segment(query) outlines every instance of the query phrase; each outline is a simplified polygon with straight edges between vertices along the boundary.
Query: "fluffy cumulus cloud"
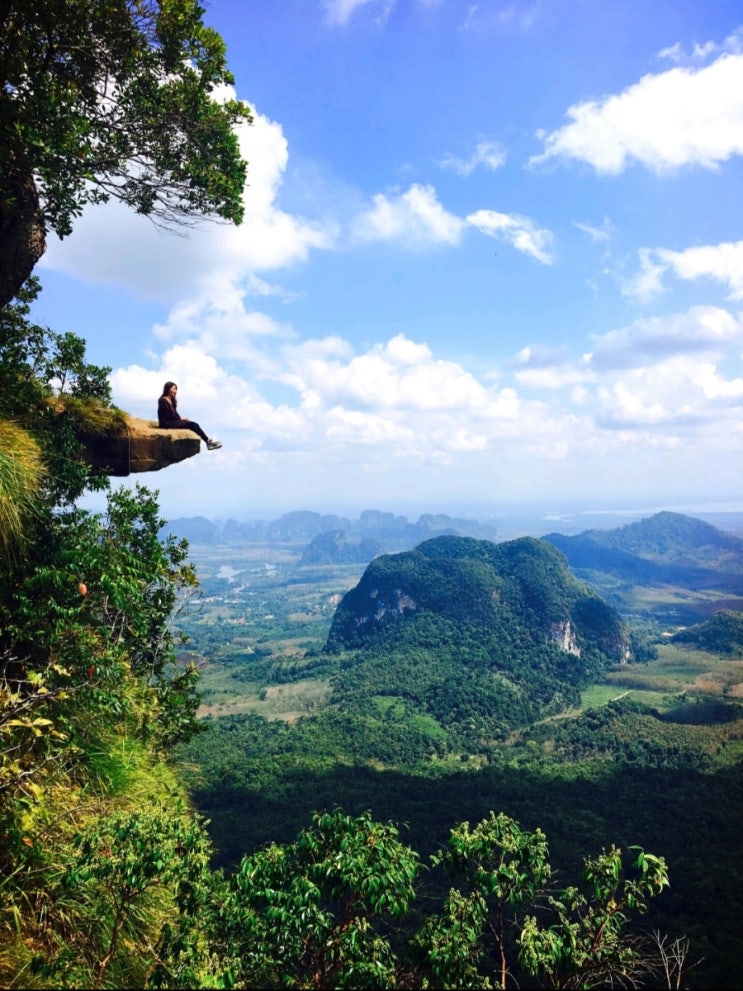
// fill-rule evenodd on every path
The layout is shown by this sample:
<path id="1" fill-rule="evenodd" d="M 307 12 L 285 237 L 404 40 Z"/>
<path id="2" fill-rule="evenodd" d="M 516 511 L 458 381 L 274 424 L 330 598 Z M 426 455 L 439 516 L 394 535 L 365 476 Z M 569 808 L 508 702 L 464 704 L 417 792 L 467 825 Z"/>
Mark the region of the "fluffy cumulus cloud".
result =
<path id="1" fill-rule="evenodd" d="M 372 207 L 356 216 L 351 223 L 350 238 L 352 244 L 380 241 L 390 241 L 411 249 L 439 245 L 455 246 L 460 243 L 466 230 L 472 228 L 489 237 L 497 239 L 543 264 L 550 264 L 553 259 L 551 250 L 553 235 L 550 230 L 540 227 L 530 218 L 517 214 L 509 214 L 489 209 L 480 209 L 462 218 L 446 210 L 439 201 L 434 186 L 414 183 L 404 192 L 391 194 L 379 193 L 374 196 Z"/>
<path id="2" fill-rule="evenodd" d="M 516 381 L 519 385 L 534 389 L 561 389 L 567 386 L 581 386 L 585 383 L 594 379 L 592 371 L 586 368 L 584 363 L 577 362 L 574 356 L 565 348 L 557 349 L 539 345 L 530 345 L 520 350 L 512 363 L 512 370 Z"/>
<path id="3" fill-rule="evenodd" d="M 301 341 L 279 329 L 243 327 L 242 337 L 252 341 L 251 363 L 225 360 L 224 335 L 217 333 L 221 315 L 202 313 L 198 329 L 189 314 L 175 308 L 172 327 L 163 326 L 158 333 L 166 345 L 154 370 L 135 364 L 116 370 L 111 377 L 115 400 L 136 415 L 152 417 L 156 397 L 166 378 L 178 381 L 182 414 L 199 421 L 210 434 L 230 439 L 221 452 L 211 460 L 215 471 L 231 471 L 238 465 L 260 465 L 264 457 L 318 458 L 324 463 L 341 456 L 347 470 L 382 459 L 388 472 L 396 466 L 454 467 L 465 459 L 498 457 L 514 462 L 526 456 L 549 460 L 560 459 L 587 431 L 573 410 L 556 411 L 538 398 L 521 397 L 515 385 L 497 383 L 497 376 L 478 377 L 456 362 L 437 357 L 429 345 L 400 334 L 359 352 L 339 337 Z M 184 341 L 173 344 L 175 326 L 183 333 Z"/>
<path id="4" fill-rule="evenodd" d="M 649 367 L 633 369 L 610 384 L 600 386 L 597 392 L 600 408 L 598 425 L 613 427 L 663 427 L 661 443 L 677 442 L 691 431 L 705 437 L 704 427 L 709 427 L 712 434 L 716 434 L 722 422 L 726 422 L 727 436 L 717 438 L 717 447 L 735 450 L 743 434 L 739 422 L 743 396 L 743 377 L 726 378 L 714 362 L 699 362 L 688 356 L 677 356 Z"/>
<path id="5" fill-rule="evenodd" d="M 356 218 L 352 226 L 352 239 L 361 242 L 396 240 L 413 245 L 438 244 L 456 244 L 460 241 L 464 225 L 462 220 L 444 209 L 438 200 L 435 189 L 429 185 L 412 184 L 406 192 L 389 195 L 381 193 L 374 196 L 373 207 Z"/>
<path id="6" fill-rule="evenodd" d="M 699 307 L 684 313 L 659 318 L 641 319 L 627 327 L 595 337 L 593 350 L 582 359 L 591 369 L 603 371 L 651 366 L 671 358 L 684 357 L 694 360 L 694 355 L 718 355 L 724 353 L 730 345 L 743 343 L 743 325 L 741 319 L 718 307 Z"/>
<path id="7" fill-rule="evenodd" d="M 211 353 L 219 354 L 223 363 L 250 366 L 254 375 L 273 374 L 274 359 L 270 357 L 272 348 L 282 341 L 294 338 L 296 334 L 291 326 L 277 321 L 263 312 L 248 307 L 248 294 L 234 288 L 214 297 L 189 298 L 178 303 L 171 310 L 166 321 L 154 326 L 154 335 L 164 346 L 177 342 L 197 341 L 200 347 Z"/>
<path id="8" fill-rule="evenodd" d="M 627 295 L 635 296 L 642 301 L 646 301 L 664 290 L 664 277 L 669 273 L 683 280 L 692 281 L 704 278 L 712 280 L 726 287 L 732 299 L 743 299 L 743 240 L 712 245 L 697 246 L 678 251 L 662 248 L 643 248 L 639 250 L 640 271 L 625 283 L 624 290 Z"/>
<path id="9" fill-rule="evenodd" d="M 563 349 L 527 347 L 520 351 L 513 364 L 514 377 L 520 386 L 533 390 L 563 390 L 576 411 L 582 407 L 590 420 L 593 443 L 613 435 L 617 444 L 641 448 L 644 444 L 678 447 L 695 438 L 720 449 L 734 450 L 743 435 L 739 414 L 743 405 L 743 365 L 738 354 L 743 340 L 743 319 L 717 307 L 696 307 L 687 312 L 651 319 L 640 319 L 631 325 L 594 337 L 592 351 L 573 357 Z"/>
<path id="10" fill-rule="evenodd" d="M 656 320 L 643 320 L 594 337 L 588 353 L 534 343 L 520 349 L 511 361 L 478 373 L 440 354 L 426 342 L 401 333 L 360 349 L 341 336 L 301 339 L 289 328 L 271 322 L 234 302 L 228 319 L 217 308 L 197 314 L 179 305 L 157 332 L 162 351 L 147 363 L 118 368 L 111 377 L 115 402 L 135 415 L 150 418 L 165 379 L 178 381 L 181 411 L 224 442 L 222 450 L 208 454 L 208 472 L 197 458 L 163 474 L 166 516 L 224 512 L 243 517 L 242 498 L 252 513 L 274 515 L 284 508 L 347 506 L 350 500 L 365 509 L 384 501 L 385 491 L 399 508 L 409 499 L 424 507 L 477 497 L 486 500 L 496 484 L 512 498 L 534 499 L 578 494 L 589 477 L 615 476 L 610 492 L 634 498 L 655 478 L 667 485 L 673 476 L 689 490 L 698 474 L 700 493 L 713 465 L 735 464 L 743 439 L 743 320 L 724 310 L 706 307 Z"/>
<path id="11" fill-rule="evenodd" d="M 570 122 L 552 133 L 539 135 L 544 141 L 544 152 L 532 158 L 532 165 L 555 159 L 572 159 L 587 162 L 599 173 L 617 174 L 631 164 L 638 163 L 659 174 L 687 166 L 713 168 L 732 157 L 743 153 L 743 54 L 726 51 L 710 64 L 701 67 L 677 66 L 658 74 L 649 74 L 617 95 L 574 105 L 566 112 Z"/>
<path id="12" fill-rule="evenodd" d="M 153 399 L 167 377 L 177 380 L 182 411 L 228 443 L 210 462 L 214 478 L 230 479 L 230 472 L 243 472 L 242 477 L 306 460 L 341 465 L 344 477 L 370 468 L 388 475 L 412 470 L 472 472 L 472 480 L 499 465 L 559 464 L 620 455 L 644 459 L 649 451 L 735 450 L 742 440 L 743 370 L 739 354 L 743 338 L 743 320 L 723 309 L 702 307 L 661 319 L 643 320 L 595 337 L 589 354 L 536 344 L 523 347 L 509 364 L 478 376 L 459 363 L 436 355 L 430 345 L 401 333 L 360 350 L 340 336 L 301 340 L 281 326 L 265 325 L 248 312 L 231 338 L 220 329 L 223 313 L 201 313 L 198 322 L 178 308 L 158 333 L 165 345 L 156 370 L 134 365 L 114 371 L 112 382 L 116 401 L 137 415 L 152 416 Z M 175 328 L 185 339 L 174 342 Z M 247 347 L 251 360 L 242 360 Z"/>
<path id="13" fill-rule="evenodd" d="M 364 354 L 355 355 L 348 360 L 317 358 L 310 362 L 295 360 L 290 379 L 301 391 L 323 396 L 323 404 L 328 407 L 348 406 L 358 410 L 392 411 L 394 415 L 419 414 L 425 411 L 433 411 L 441 413 L 471 411 L 480 415 L 483 411 L 496 409 L 497 399 L 469 373 L 455 363 L 434 358 L 428 345 L 416 343 L 399 334 L 385 344 L 376 345 Z"/>

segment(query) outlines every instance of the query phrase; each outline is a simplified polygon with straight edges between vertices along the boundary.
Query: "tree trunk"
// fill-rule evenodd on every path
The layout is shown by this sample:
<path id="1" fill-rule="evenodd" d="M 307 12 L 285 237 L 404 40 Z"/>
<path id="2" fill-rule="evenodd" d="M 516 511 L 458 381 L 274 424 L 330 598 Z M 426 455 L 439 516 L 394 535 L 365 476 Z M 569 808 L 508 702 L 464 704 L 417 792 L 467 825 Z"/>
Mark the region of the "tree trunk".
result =
<path id="1" fill-rule="evenodd" d="M 13 300 L 46 249 L 45 226 L 40 209 L 38 192 L 32 177 L 14 172 L 0 180 L 0 306 L 4 306 Z"/>

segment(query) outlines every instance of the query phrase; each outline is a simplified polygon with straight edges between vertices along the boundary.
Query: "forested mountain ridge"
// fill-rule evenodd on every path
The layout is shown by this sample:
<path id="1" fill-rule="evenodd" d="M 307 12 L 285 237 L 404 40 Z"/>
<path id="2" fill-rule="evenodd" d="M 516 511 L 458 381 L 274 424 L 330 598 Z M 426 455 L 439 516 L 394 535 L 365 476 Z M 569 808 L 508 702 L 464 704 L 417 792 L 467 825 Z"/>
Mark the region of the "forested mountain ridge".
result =
<path id="1" fill-rule="evenodd" d="M 692 588 L 736 588 L 743 585 L 743 539 L 721 530 L 701 520 L 674 512 L 664 511 L 643 520 L 610 530 L 588 530 L 572 537 L 552 532 L 542 537 L 565 553 L 571 567 L 577 572 L 602 572 L 639 582 L 665 584 L 682 584 Z"/>
<path id="2" fill-rule="evenodd" d="M 695 646 L 702 650 L 730 656 L 739 657 L 743 656 L 743 613 L 739 611 L 721 609 L 708 620 L 704 622 L 679 631 L 672 638 L 672 642 Z"/>
<path id="3" fill-rule="evenodd" d="M 464 732 L 462 713 L 467 713 L 466 723 L 491 738 L 549 712 L 556 712 L 579 699 L 579 690 L 609 666 L 628 660 L 628 638 L 618 613 L 569 572 L 564 556 L 549 544 L 529 537 L 496 544 L 471 538 L 444 536 L 424 542 L 413 551 L 378 557 L 368 566 L 357 586 L 346 593 L 337 608 L 325 647 L 326 654 L 348 653 L 334 682 L 333 699 L 343 706 L 367 698 L 399 697 L 436 719 L 445 729 Z"/>
<path id="4" fill-rule="evenodd" d="M 547 641 L 558 642 L 570 653 L 580 656 L 582 647 L 595 647 L 615 663 L 626 659 L 627 642 L 618 614 L 569 573 L 564 555 L 549 544 L 527 537 L 497 544 L 465 537 L 443 536 L 423 542 L 413 551 L 378 557 L 367 568 L 358 585 L 344 596 L 336 611 L 326 647 L 328 651 L 358 646 L 388 628 L 390 623 L 419 612 L 431 612 L 445 618 L 482 627 L 484 631 L 503 625 L 505 619 L 528 626 L 530 638 L 541 631 Z"/>

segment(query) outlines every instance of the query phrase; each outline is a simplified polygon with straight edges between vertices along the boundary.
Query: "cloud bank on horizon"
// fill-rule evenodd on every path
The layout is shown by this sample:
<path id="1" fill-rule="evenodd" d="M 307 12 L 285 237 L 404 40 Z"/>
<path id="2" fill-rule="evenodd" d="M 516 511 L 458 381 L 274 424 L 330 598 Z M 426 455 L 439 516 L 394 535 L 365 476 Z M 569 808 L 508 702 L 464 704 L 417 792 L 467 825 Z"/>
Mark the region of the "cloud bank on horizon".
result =
<path id="1" fill-rule="evenodd" d="M 739 499 L 743 436 L 743 210 L 739 195 L 743 150 L 743 29 L 707 13 L 692 25 L 663 3 L 664 16 L 629 2 L 647 20 L 628 59 L 621 44 L 597 57 L 588 53 L 615 30 L 609 10 L 601 23 L 567 23 L 552 2 L 466 5 L 450 0 L 318 0 L 317 6 L 292 0 L 283 16 L 224 0 L 206 12 L 227 43 L 237 96 L 253 106 L 256 121 L 238 135 L 249 167 L 242 227 L 206 223 L 187 237 L 169 237 L 116 204 L 88 208 L 67 240 L 50 245 L 40 273 L 55 327 L 84 333 L 92 359 L 110 365 L 115 403 L 138 416 L 152 416 L 164 380 L 178 381 L 182 410 L 224 441 L 224 448 L 142 481 L 159 488 L 166 515 L 254 515 L 253 509 L 420 506 L 424 509 L 579 500 L 672 503 Z M 85 327 L 73 326 L 75 288 L 96 295 L 95 313 L 77 313 Z M 591 37 L 573 54 L 570 32 L 578 28 Z M 293 86 L 287 64 L 306 67 Z M 439 123 L 437 99 L 449 115 Z"/>

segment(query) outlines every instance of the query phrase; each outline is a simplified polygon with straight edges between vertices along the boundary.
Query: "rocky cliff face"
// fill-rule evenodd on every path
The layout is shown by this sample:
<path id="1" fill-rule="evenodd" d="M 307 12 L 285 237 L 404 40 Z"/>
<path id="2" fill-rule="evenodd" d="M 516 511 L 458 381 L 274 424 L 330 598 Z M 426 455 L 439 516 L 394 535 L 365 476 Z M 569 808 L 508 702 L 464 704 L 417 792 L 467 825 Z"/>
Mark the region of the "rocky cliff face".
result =
<path id="1" fill-rule="evenodd" d="M 577 641 L 576 632 L 570 619 L 564 621 L 551 624 L 550 629 L 550 637 L 562 650 L 575 656 L 580 657 L 581 651 Z"/>
<path id="2" fill-rule="evenodd" d="M 201 440 L 189 430 L 163 430 L 158 428 L 157 422 L 126 416 L 124 428 L 98 436 L 85 436 L 84 441 L 88 461 L 92 466 L 105 470 L 108 474 L 120 477 L 139 472 L 156 471 L 200 453 Z"/>

